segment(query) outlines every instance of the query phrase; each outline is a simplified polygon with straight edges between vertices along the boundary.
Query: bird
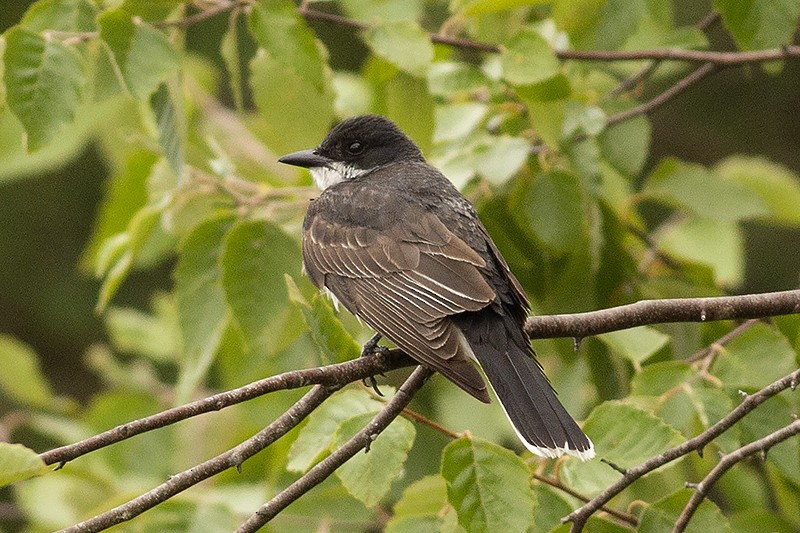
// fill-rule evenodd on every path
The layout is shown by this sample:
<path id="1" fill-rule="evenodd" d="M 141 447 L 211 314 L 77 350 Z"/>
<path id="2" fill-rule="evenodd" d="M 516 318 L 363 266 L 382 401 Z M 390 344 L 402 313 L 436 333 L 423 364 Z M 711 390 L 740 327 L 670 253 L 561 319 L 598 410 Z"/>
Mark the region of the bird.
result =
<path id="1" fill-rule="evenodd" d="M 442 173 L 426 161 L 419 147 L 392 121 L 379 115 L 364 115 L 346 119 L 333 127 L 317 147 L 282 156 L 278 162 L 308 169 L 321 193 L 310 203 L 302 226 L 303 269 L 314 285 L 377 332 L 372 347 L 382 335 L 418 362 L 440 373 L 480 402 L 491 403 L 487 385 L 474 363 L 479 364 L 523 446 L 536 455 L 552 458 L 567 454 L 589 461 L 595 454 L 593 444 L 561 404 L 534 353 L 523 327 L 531 304 L 471 204 Z"/>

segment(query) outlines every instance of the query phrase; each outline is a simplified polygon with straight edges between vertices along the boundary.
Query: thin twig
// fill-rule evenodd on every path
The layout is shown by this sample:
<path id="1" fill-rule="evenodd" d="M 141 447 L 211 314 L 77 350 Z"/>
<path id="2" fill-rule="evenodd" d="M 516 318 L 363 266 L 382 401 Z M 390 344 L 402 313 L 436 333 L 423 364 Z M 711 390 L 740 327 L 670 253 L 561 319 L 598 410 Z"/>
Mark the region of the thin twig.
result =
<path id="1" fill-rule="evenodd" d="M 360 431 L 338 449 L 261 507 L 237 529 L 237 533 L 247 533 L 256 531 L 276 516 L 279 512 L 330 476 L 333 472 L 357 453 L 364 449 L 399 415 L 433 372 L 419 365 L 398 390 L 395 395 L 377 415 Z"/>
<path id="2" fill-rule="evenodd" d="M 589 502 L 590 498 L 579 492 L 563 484 L 559 480 L 538 474 L 534 473 L 531 476 L 538 481 L 547 484 L 584 502 Z M 631 514 L 613 509 L 604 505 L 601 510 L 634 527 L 638 526 L 639 521 L 637 517 Z"/>
<path id="3" fill-rule="evenodd" d="M 432 420 L 417 412 L 407 408 L 402 410 L 402 414 L 418 422 L 428 426 L 453 439 L 459 439 L 462 435 Z"/>
<path id="4" fill-rule="evenodd" d="M 602 62 L 652 60 L 689 62 L 698 63 L 712 63 L 721 67 L 727 67 L 793 58 L 800 58 L 800 46 L 793 45 L 782 48 L 737 52 L 725 52 L 674 48 L 643 50 L 617 50 L 613 51 L 597 50 L 558 50 L 554 53 L 563 60 L 602 61 Z"/>
<path id="5" fill-rule="evenodd" d="M 397 368 L 415 364 L 398 350 L 391 350 L 374 356 L 316 368 L 288 372 L 260 380 L 239 388 L 224 392 L 124 424 L 76 443 L 60 447 L 40 454 L 40 458 L 47 464 L 63 464 L 80 456 L 139 434 L 156 429 L 205 413 L 222 409 L 275 391 L 294 389 L 316 384 L 338 386 Z"/>
<path id="6" fill-rule="evenodd" d="M 661 93 L 644 103 L 635 107 L 608 117 L 605 124 L 609 126 L 629 119 L 639 115 L 648 113 L 670 100 L 710 74 L 721 68 L 720 65 L 713 63 L 705 63 L 696 69 Z"/>
<path id="7" fill-rule="evenodd" d="M 236 8 L 251 4 L 253 0 L 230 0 L 232 1 L 222 2 L 212 7 L 203 10 L 183 18 L 175 20 L 168 20 L 151 22 L 152 26 L 159 28 L 175 27 L 184 29 L 204 21 L 208 19 Z"/>
<path id="8" fill-rule="evenodd" d="M 687 362 L 695 362 L 707 357 L 719 347 L 723 346 L 746 331 L 760 321 L 759 319 L 748 319 L 715 341 L 707 347 L 698 351 L 686 359 Z"/>
<path id="9" fill-rule="evenodd" d="M 622 93 L 629 90 L 650 76 L 658 67 L 663 60 L 654 60 L 640 70 L 619 83 L 617 87 L 611 91 L 608 96 L 613 97 L 617 96 Z M 721 18 L 719 12 L 713 11 L 702 20 L 695 25 L 697 29 L 704 31 Z"/>
<path id="10" fill-rule="evenodd" d="M 554 50 L 555 55 L 561 60 L 620 61 L 663 60 L 704 63 L 712 63 L 722 66 L 730 66 L 800 57 L 800 46 L 789 46 L 782 48 L 740 52 L 724 52 L 682 49 L 678 48 L 624 51 L 570 50 Z M 433 42 L 471 50 L 494 53 L 500 52 L 504 49 L 500 45 L 463 38 L 452 37 L 436 33 L 429 33 L 429 39 Z M 310 20 L 319 20 L 360 30 L 371 29 L 372 25 L 339 15 L 310 9 L 304 5 L 297 9 L 301 15 Z"/>
<path id="11" fill-rule="evenodd" d="M 796 370 L 753 394 L 745 397 L 741 404 L 719 421 L 695 437 L 684 442 L 636 466 L 626 469 L 625 474 L 617 481 L 587 503 L 563 518 L 561 522 L 572 522 L 571 533 L 579 533 L 590 516 L 631 484 L 646 474 L 690 453 L 702 449 L 721 434 L 727 431 L 737 422 L 766 400 L 787 389 L 796 387 L 800 378 L 800 370 Z"/>
<path id="12" fill-rule="evenodd" d="M 113 509 L 61 531 L 61 533 L 86 533 L 100 531 L 129 520 L 205 479 L 231 468 L 239 469 L 244 461 L 264 449 L 284 435 L 298 424 L 334 392 L 340 387 L 316 385 L 289 409 L 260 432 L 233 448 L 209 460 L 170 477 L 168 481 L 133 499 Z"/>
<path id="13" fill-rule="evenodd" d="M 724 320 L 739 320 L 800 313 L 800 290 L 786 291 L 735 296 L 654 300 L 643 300 L 635 303 L 597 311 L 573 314 L 538 316 L 529 317 L 526 322 L 525 329 L 529 336 L 534 339 L 568 337 L 580 338 L 645 325 L 678 322 L 706 322 Z"/>
<path id="14" fill-rule="evenodd" d="M 701 482 L 694 486 L 695 490 L 680 515 L 673 528 L 673 533 L 683 533 L 691 518 L 711 487 L 726 471 L 739 462 L 759 451 L 765 451 L 775 445 L 792 437 L 800 432 L 800 420 L 795 420 L 793 423 L 762 438 L 739 448 L 735 451 L 723 456 L 719 463 L 705 476 Z"/>

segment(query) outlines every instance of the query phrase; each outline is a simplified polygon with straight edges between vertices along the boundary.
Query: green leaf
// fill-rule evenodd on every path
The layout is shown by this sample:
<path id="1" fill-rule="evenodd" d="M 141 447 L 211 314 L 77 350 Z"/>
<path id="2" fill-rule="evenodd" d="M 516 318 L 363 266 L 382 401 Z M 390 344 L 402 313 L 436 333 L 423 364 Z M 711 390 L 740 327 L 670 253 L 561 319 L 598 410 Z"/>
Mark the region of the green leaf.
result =
<path id="1" fill-rule="evenodd" d="M 326 54 L 323 48 L 298 12 L 294 4 L 287 1 L 272 1 L 260 0 L 252 6 L 249 18 L 250 31 L 260 46 L 286 70 L 291 70 L 299 77 L 307 82 L 317 91 L 321 93 L 326 92 L 329 82 L 324 68 Z"/>
<path id="2" fill-rule="evenodd" d="M 628 176 L 637 176 L 642 170 L 650 152 L 651 132 L 650 120 L 645 116 L 639 116 L 611 126 L 603 130 L 598 137 L 599 145 L 603 157 L 620 172 Z"/>
<path id="3" fill-rule="evenodd" d="M 366 23 L 371 24 L 386 22 L 409 21 L 419 20 L 423 13 L 423 0 L 383 0 L 379 1 L 369 0 L 342 0 L 341 3 L 347 13 L 350 17 Z"/>
<path id="4" fill-rule="evenodd" d="M 604 8 L 609 0 L 558 0 L 553 3 L 553 17 L 559 29 L 567 32 L 571 36 L 573 40 L 590 32 L 594 26 L 598 24 Z"/>
<path id="5" fill-rule="evenodd" d="M 767 207 L 771 214 L 765 218 L 769 221 L 796 226 L 800 225 L 800 211 L 797 207 L 800 203 L 800 176 L 783 166 L 758 157 L 732 156 L 719 163 L 715 169 L 715 173 L 721 177 L 723 181 L 735 183 L 747 189 L 758 196 Z"/>
<path id="6" fill-rule="evenodd" d="M 0 389 L 13 400 L 22 404 L 40 408 L 47 407 L 54 400 L 54 395 L 40 367 L 37 355 L 29 346 L 10 336 L 0 334 L 0 366 L 3 370 L 0 374 Z"/>
<path id="7" fill-rule="evenodd" d="M 800 1 L 796 0 L 714 0 L 714 5 L 721 14 L 724 24 L 730 31 L 739 47 L 744 50 L 754 50 L 779 47 L 792 44 L 792 39 L 797 27 L 800 10 Z"/>
<path id="8" fill-rule="evenodd" d="M 485 116 L 488 109 L 486 105 L 481 103 L 464 102 L 449 105 L 437 106 L 435 112 L 435 128 L 433 136 L 434 142 L 453 141 L 466 137 L 475 131 Z M 526 158 L 528 143 L 525 141 L 526 149 Z"/>
<path id="9" fill-rule="evenodd" d="M 229 76 L 229 84 L 235 109 L 239 112 L 244 112 L 244 102 L 243 87 L 244 81 L 239 44 L 239 27 L 234 20 L 229 25 L 228 30 L 223 37 L 220 44 L 220 54 L 224 62 L 226 70 Z"/>
<path id="10" fill-rule="evenodd" d="M 707 265 L 713 268 L 716 280 L 723 285 L 736 286 L 741 282 L 744 274 L 744 246 L 742 234 L 735 222 L 721 221 L 699 218 L 687 218 L 670 227 L 658 237 L 657 244 L 660 249 L 675 257 Z"/>
<path id="11" fill-rule="evenodd" d="M 498 185 L 506 182 L 518 172 L 525 164 L 528 159 L 531 147 L 529 142 L 526 138 L 504 135 L 500 136 L 490 136 L 475 152 L 475 162 L 478 173 L 489 181 Z"/>
<path id="12" fill-rule="evenodd" d="M 222 286 L 234 321 L 242 333 L 248 349 L 258 354 L 273 354 L 289 345 L 302 331 L 296 326 L 300 315 L 294 306 L 290 306 L 284 274 L 299 275 L 301 268 L 300 249 L 296 242 L 275 225 L 266 221 L 253 221 L 236 224 L 226 236 L 222 260 Z"/>
<path id="13" fill-rule="evenodd" d="M 536 99 L 526 99 L 523 92 L 521 95 L 526 106 L 531 124 L 539 138 L 548 146 L 555 148 L 559 147 L 563 134 L 563 127 L 565 118 L 567 101 L 564 99 L 559 99 L 551 101 L 539 101 Z"/>
<path id="14" fill-rule="evenodd" d="M 427 33 L 413 21 L 402 21 L 374 26 L 365 32 L 365 39 L 372 52 L 395 65 L 400 69 L 414 76 L 424 76 L 434 56 L 433 47 Z"/>
<path id="15" fill-rule="evenodd" d="M 179 67 L 179 56 L 167 38 L 165 34 L 139 19 L 131 17 L 130 13 L 122 9 L 105 11 L 98 19 L 101 37 L 111 50 L 120 72 L 128 88 L 133 96 L 141 100 L 148 98 L 169 75 Z"/>
<path id="16" fill-rule="evenodd" d="M 289 152 L 316 146 L 326 134 L 333 119 L 333 92 L 328 83 L 321 90 L 263 48 L 258 50 L 250 65 L 250 82 L 254 100 L 259 111 L 258 121 L 252 124 L 254 130 L 266 142 L 268 146 L 279 153 Z"/>
<path id="17" fill-rule="evenodd" d="M 688 381 L 695 373 L 691 366 L 687 363 L 680 361 L 665 361 L 647 365 L 639 372 L 634 376 L 631 382 L 631 392 L 636 395 L 653 396 L 658 396 Z"/>
<path id="18" fill-rule="evenodd" d="M 511 38 L 504 48 L 502 54 L 502 64 L 503 78 L 513 85 L 527 85 L 539 83 L 554 77 L 559 73 L 560 65 L 548 42 L 538 33 L 529 29 L 524 29 Z"/>
<path id="19" fill-rule="evenodd" d="M 552 3 L 549 0 L 469 0 L 461 9 L 462 14 L 471 16 L 507 10 L 523 7 L 535 6 Z"/>
<path id="20" fill-rule="evenodd" d="M 642 533 L 659 533 L 672 530 L 677 519 L 691 496 L 692 490 L 682 489 L 670 495 L 645 508 L 638 531 Z M 695 512 L 685 531 L 689 533 L 706 533 L 711 532 L 730 533 L 731 530 L 726 518 L 721 513 L 718 507 L 707 498 L 705 498 Z"/>
<path id="21" fill-rule="evenodd" d="M 225 294 L 222 285 L 220 263 L 223 251 L 223 238 L 230 229 L 233 220 L 228 217 L 221 217 L 203 223 L 196 227 L 181 245 L 180 254 L 174 273 L 179 320 L 183 341 L 183 357 L 177 392 L 177 403 L 184 403 L 204 377 L 213 360 L 228 322 Z"/>
<path id="22" fill-rule="evenodd" d="M 701 217 L 726 222 L 764 216 L 769 213 L 767 206 L 760 197 L 743 186 L 731 181 L 720 180 L 716 175 L 699 165 L 685 163 L 668 157 L 650 175 L 642 192 L 645 196 L 662 200 L 673 205 L 684 207 Z"/>
<path id="23" fill-rule="evenodd" d="M 606 122 L 606 116 L 601 108 L 575 101 L 568 101 L 565 110 L 565 117 L 563 127 L 563 136 L 571 138 L 581 135 L 595 136 L 603 130 Z"/>
<path id="24" fill-rule="evenodd" d="M 130 221 L 125 233 L 112 236 L 103 243 L 98 251 L 96 262 L 96 271 L 99 276 L 106 275 L 100 290 L 96 312 L 102 312 L 116 293 L 119 287 L 127 277 L 140 255 L 149 247 L 151 242 L 161 237 L 160 228 L 162 208 L 158 206 L 145 206 L 136 213 Z"/>
<path id="25" fill-rule="evenodd" d="M 634 328 L 606 333 L 598 336 L 599 339 L 615 353 L 635 363 L 640 363 L 653 355 L 669 343 L 670 337 L 649 326 L 642 326 Z"/>
<path id="26" fill-rule="evenodd" d="M 289 297 L 293 303 L 299 307 L 309 328 L 312 338 L 321 351 L 323 362 L 327 364 L 349 360 L 359 357 L 361 353 L 361 347 L 342 325 L 336 316 L 327 296 L 320 294 L 315 294 L 310 303 L 304 298 L 291 277 L 287 273 L 286 280 L 289 291 Z"/>
<path id="27" fill-rule="evenodd" d="M 50 470 L 34 451 L 20 444 L 12 444 L 5 442 L 0 442 L 0 487 L 33 477 L 47 474 Z"/>
<path id="28" fill-rule="evenodd" d="M 336 116 L 341 118 L 367 114 L 372 111 L 374 103 L 374 96 L 372 92 L 372 88 L 366 79 L 361 76 L 351 73 L 338 71 L 333 73 L 333 86 L 336 94 L 335 105 Z"/>
<path id="29" fill-rule="evenodd" d="M 485 73 L 475 66 L 459 62 L 443 61 L 435 61 L 428 70 L 428 86 L 431 94 L 448 98 L 472 93 L 487 86 L 491 83 Z"/>
<path id="30" fill-rule="evenodd" d="M 531 489 L 528 469 L 522 460 L 511 452 L 496 445 L 476 439 L 462 438 L 449 444 L 443 451 L 441 471 L 447 483 L 449 500 L 456 510 L 460 524 L 469 532 L 527 531 L 534 519 L 534 495 Z"/>
<path id="31" fill-rule="evenodd" d="M 31 5 L 21 20 L 20 25 L 34 32 L 42 32 L 46 30 L 68 32 L 91 32 L 96 30 L 95 19 L 97 12 L 96 6 L 89 0 L 39 0 Z"/>
<path id="32" fill-rule="evenodd" d="M 719 349 L 720 353 L 716 358 L 712 371 L 723 383 L 727 387 L 735 389 L 744 389 L 749 391 L 759 389 L 788 374 L 797 367 L 796 355 L 789 341 L 775 328 L 762 323 L 757 323 L 736 337 Z"/>
<path id="33" fill-rule="evenodd" d="M 597 455 L 624 468 L 632 467 L 664 451 L 682 441 L 683 437 L 678 431 L 650 412 L 635 406 L 616 401 L 607 401 L 595 408 L 584 423 L 583 430 L 593 441 Z M 581 462 L 570 457 L 562 467 L 561 473 L 567 485 L 584 494 L 597 494 L 619 478 L 619 473 L 599 461 Z"/>
<path id="34" fill-rule="evenodd" d="M 330 448 L 338 428 L 341 424 L 350 418 L 364 414 L 373 414 L 378 412 L 384 404 L 373 398 L 363 390 L 347 390 L 334 395 L 325 402 L 309 416 L 308 422 L 302 429 L 289 451 L 287 469 L 296 472 L 304 472 L 311 468 Z"/>
<path id="35" fill-rule="evenodd" d="M 426 153 L 431 147 L 434 128 L 434 100 L 428 91 L 425 80 L 409 75 L 403 72 L 398 72 L 386 83 L 385 92 L 386 96 L 385 109 L 380 111 L 392 120 Z"/>
<path id="36" fill-rule="evenodd" d="M 128 224 L 138 210 L 142 208 L 147 202 L 147 180 L 158 158 L 156 154 L 148 150 L 142 149 L 135 149 L 130 152 L 120 166 L 115 169 L 107 182 L 105 195 L 100 207 L 91 241 L 84 252 L 82 263 L 87 268 L 93 263 L 101 273 L 106 271 L 109 266 L 99 267 L 99 252 L 109 238 L 125 231 Z"/>
<path id="37" fill-rule="evenodd" d="M 120 8 L 132 15 L 141 17 L 147 20 L 163 20 L 180 5 L 183 3 L 183 0 L 125 0 Z"/>
<path id="38" fill-rule="evenodd" d="M 554 253 L 564 253 L 576 249 L 584 243 L 588 234 L 588 221 L 584 213 L 583 202 L 583 193 L 578 177 L 565 172 L 555 170 L 538 174 L 533 179 L 526 191 L 523 207 L 525 218 L 539 240 Z"/>
<path id="39" fill-rule="evenodd" d="M 369 507 L 376 505 L 388 492 L 394 479 L 400 475 L 409 451 L 415 439 L 416 431 L 413 424 L 404 418 L 398 417 L 371 443 L 368 452 L 357 454 L 336 470 L 336 474 L 349 493 Z M 352 417 L 340 424 L 336 432 L 330 449 L 333 451 L 344 444 L 370 422 L 374 416 L 371 412 Z"/>
<path id="40" fill-rule="evenodd" d="M 183 179 L 184 173 L 184 144 L 183 135 L 179 125 L 180 123 L 178 112 L 169 88 L 166 83 L 161 83 L 156 91 L 152 96 L 150 100 L 151 107 L 156 120 L 159 143 L 162 148 L 164 156 L 169 163 L 172 170 L 180 183 Z"/>
<path id="41" fill-rule="evenodd" d="M 629 38 L 634 35 L 646 19 L 649 1 L 641 0 L 560 0 L 559 5 L 564 4 L 564 8 L 554 10 L 554 17 L 559 27 L 563 27 L 570 34 L 571 42 L 574 48 L 581 49 L 586 48 L 590 49 L 613 50 L 621 48 Z M 566 17 L 574 17 L 575 21 L 569 21 Z"/>
<path id="42" fill-rule="evenodd" d="M 106 328 L 115 348 L 123 352 L 140 354 L 157 361 L 169 362 L 174 360 L 180 346 L 180 337 L 176 313 L 172 303 L 163 297 L 154 301 L 154 314 L 149 314 L 133 308 L 110 308 L 107 312 L 105 318 Z"/>
<path id="43" fill-rule="evenodd" d="M 76 108 L 81 99 L 82 88 L 84 83 L 84 67 L 80 56 L 72 49 L 53 39 L 47 39 L 22 27 L 16 27 L 6 32 L 4 58 L 5 65 L 4 78 L 6 90 L 6 100 L 10 108 L 23 125 L 27 134 L 29 150 L 37 150 L 62 133 L 62 128 L 74 120 Z"/>
<path id="44" fill-rule="evenodd" d="M 433 515 L 438 515 L 447 504 L 447 486 L 445 481 L 440 475 L 429 475 L 418 480 L 406 487 L 393 509 L 394 516 Z"/>
<path id="45" fill-rule="evenodd" d="M 533 487 L 536 502 L 534 519 L 536 528 L 532 531 L 549 531 L 561 524 L 561 518 L 570 513 L 573 509 L 571 505 L 564 498 L 564 494 L 549 486 L 542 483 L 535 483 Z"/>

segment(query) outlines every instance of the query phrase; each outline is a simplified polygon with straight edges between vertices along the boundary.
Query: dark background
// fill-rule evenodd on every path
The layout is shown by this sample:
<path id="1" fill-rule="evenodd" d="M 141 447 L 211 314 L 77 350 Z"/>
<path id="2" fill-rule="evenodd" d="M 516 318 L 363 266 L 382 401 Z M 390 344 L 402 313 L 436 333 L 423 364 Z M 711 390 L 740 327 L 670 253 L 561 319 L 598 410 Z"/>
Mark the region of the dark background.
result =
<path id="1" fill-rule="evenodd" d="M 53 172 L 0 183 L 0 333 L 12 334 L 32 346 L 40 355 L 48 377 L 59 392 L 85 399 L 95 387 L 96 377 L 84 369 L 81 360 L 88 346 L 105 338 L 102 323 L 93 311 L 100 283 L 78 269 L 79 257 L 91 233 L 93 221 L 104 190 L 107 168 L 97 149 L 90 144 L 75 158 Z M 758 155 L 782 164 L 800 174 L 800 62 L 792 62 L 778 75 L 767 75 L 757 68 L 728 69 L 707 79 L 652 113 L 653 137 L 650 166 L 668 154 L 687 161 L 710 165 L 732 154 Z M 800 280 L 800 232 L 750 223 L 746 226 L 747 268 L 746 284 L 737 292 L 758 292 L 796 288 Z M 144 306 L 155 287 L 170 288 L 170 264 L 156 271 L 136 274 L 125 283 L 115 304 Z M 214 31 L 216 21 L 206 21 L 202 32 L 194 32 L 189 38 L 195 49 L 212 55 L 224 27 Z M 710 11 L 710 3 L 682 0 L 676 12 L 681 23 L 694 23 Z M 0 32 L 19 21 L 30 1 L 17 0 L 5 3 L 0 13 Z M 715 49 L 732 49 L 732 45 L 719 23 L 709 32 Z M 353 43 L 352 36 L 320 28 L 321 37 Z M 660 87 L 648 86 L 648 94 L 654 94 Z"/>

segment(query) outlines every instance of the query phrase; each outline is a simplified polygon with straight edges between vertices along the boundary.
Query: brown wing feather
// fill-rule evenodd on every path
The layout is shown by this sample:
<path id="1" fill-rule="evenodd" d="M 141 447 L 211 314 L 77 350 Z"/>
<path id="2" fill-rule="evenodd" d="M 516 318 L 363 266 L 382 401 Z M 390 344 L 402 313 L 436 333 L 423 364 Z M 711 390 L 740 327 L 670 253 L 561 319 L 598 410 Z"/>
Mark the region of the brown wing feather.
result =
<path id="1" fill-rule="evenodd" d="M 480 400 L 488 401 L 486 387 L 480 375 L 470 362 L 459 330 L 451 323 L 450 315 L 482 309 L 497 297 L 478 269 L 486 264 L 479 255 L 448 229 L 431 213 L 423 212 L 379 232 L 366 227 L 352 227 L 331 222 L 317 215 L 306 227 L 303 244 L 305 270 L 317 287 L 327 287 L 348 309 L 423 363 L 437 370 Z"/>

